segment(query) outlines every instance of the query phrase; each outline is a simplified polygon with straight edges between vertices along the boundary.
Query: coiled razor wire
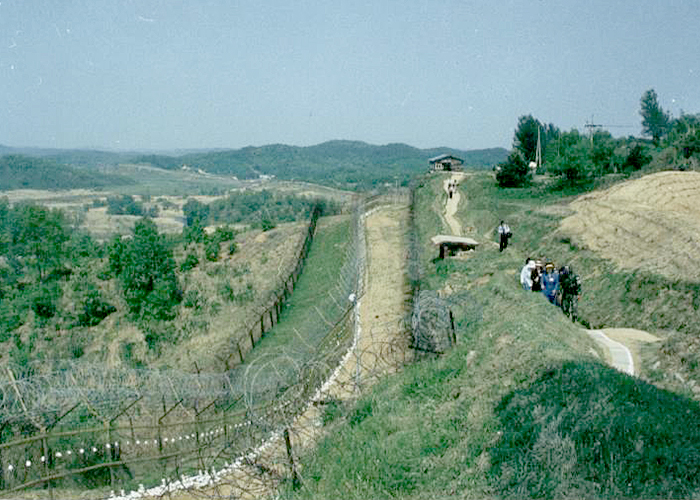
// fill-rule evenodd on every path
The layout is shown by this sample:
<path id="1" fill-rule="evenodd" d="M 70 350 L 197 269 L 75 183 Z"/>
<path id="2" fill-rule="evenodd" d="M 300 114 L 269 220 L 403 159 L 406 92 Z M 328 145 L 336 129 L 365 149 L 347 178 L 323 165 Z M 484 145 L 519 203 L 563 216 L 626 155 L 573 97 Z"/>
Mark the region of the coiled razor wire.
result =
<path id="1" fill-rule="evenodd" d="M 481 305 L 471 293 L 465 290 L 447 297 L 440 297 L 436 292 L 422 289 L 414 299 L 411 321 L 412 341 L 412 347 L 419 351 L 440 354 L 446 352 L 457 343 L 457 329 L 465 330 L 481 321 L 483 312 Z"/>
<path id="2" fill-rule="evenodd" d="M 309 404 L 325 405 L 336 396 L 323 389 L 330 374 L 342 370 L 340 387 L 355 390 L 357 368 L 346 368 L 338 361 L 350 353 L 354 342 L 356 303 L 363 293 L 365 265 L 364 221 L 357 215 L 353 224 L 354 236 L 346 249 L 339 277 L 327 300 L 319 300 L 315 311 L 310 311 L 308 324 L 302 326 L 306 341 L 284 350 L 271 351 L 225 373 L 187 373 L 175 370 L 142 370 L 123 368 L 105 370 L 103 366 L 72 361 L 58 363 L 42 372 L 36 367 L 31 375 L 15 367 L 0 372 L 0 416 L 1 422 L 18 421 L 29 415 L 47 420 L 76 404 L 87 401 L 93 409 L 108 417 L 119 413 L 127 402 L 138 398 L 142 413 L 151 409 L 156 417 L 163 414 L 164 408 L 179 404 L 197 409 L 214 399 L 245 402 L 247 418 L 224 440 L 214 441 L 195 458 L 203 471 L 191 478 L 204 480 L 199 486 L 213 485 L 213 478 L 220 480 L 224 471 L 215 472 L 225 462 L 226 480 L 222 483 L 239 491 L 253 493 L 252 484 L 276 484 L 280 479 L 280 469 L 288 466 L 289 456 L 258 463 L 257 453 L 268 445 L 270 436 L 280 437 L 280 429 L 287 428 Z M 406 337 L 373 345 L 369 353 L 359 352 L 356 358 L 366 379 L 376 378 L 406 357 Z M 170 486 L 183 481 L 176 463 L 163 468 L 163 491 L 150 491 L 155 495 L 167 495 Z M 390 338 L 379 330 L 404 331 L 408 329 L 403 320 L 373 326 L 367 335 Z M 314 432 L 311 426 L 296 427 L 297 438 Z M 198 492 L 202 498 L 220 497 L 218 492 Z M 364 213 L 364 207 L 358 204 L 356 215 Z M 341 317 L 333 326 L 328 322 L 335 317 Z M 215 432 L 204 427 L 205 435 Z"/>

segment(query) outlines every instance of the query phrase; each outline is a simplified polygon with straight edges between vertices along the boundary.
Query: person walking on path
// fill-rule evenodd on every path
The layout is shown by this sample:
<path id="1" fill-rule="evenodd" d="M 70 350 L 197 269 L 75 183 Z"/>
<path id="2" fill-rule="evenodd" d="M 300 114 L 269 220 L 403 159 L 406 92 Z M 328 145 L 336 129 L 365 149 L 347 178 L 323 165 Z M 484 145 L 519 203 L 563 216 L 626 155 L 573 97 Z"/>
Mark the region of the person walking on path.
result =
<path id="1" fill-rule="evenodd" d="M 512 235 L 511 229 L 509 227 L 502 219 L 498 228 L 498 232 L 500 239 L 499 248 L 499 252 L 501 252 L 507 248 L 508 244 L 508 240 Z"/>
<path id="2" fill-rule="evenodd" d="M 557 293 L 559 288 L 559 275 L 555 269 L 554 264 L 548 261 L 545 266 L 545 272 L 542 276 L 542 291 L 547 298 L 552 304 L 556 304 Z"/>
<path id="3" fill-rule="evenodd" d="M 566 265 L 560 271 L 561 305 L 561 307 L 564 313 L 572 319 L 572 321 L 576 321 L 577 317 L 577 304 L 580 297 L 581 289 L 580 277 L 574 273 L 570 266 Z"/>

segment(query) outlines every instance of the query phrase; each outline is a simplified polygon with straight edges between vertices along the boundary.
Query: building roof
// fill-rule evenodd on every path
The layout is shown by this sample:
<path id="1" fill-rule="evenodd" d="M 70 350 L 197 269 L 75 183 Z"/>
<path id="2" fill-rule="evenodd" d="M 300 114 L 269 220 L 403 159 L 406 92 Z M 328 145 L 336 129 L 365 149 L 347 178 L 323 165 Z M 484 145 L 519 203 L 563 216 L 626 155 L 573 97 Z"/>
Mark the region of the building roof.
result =
<path id="1" fill-rule="evenodd" d="M 431 238 L 431 242 L 436 245 L 447 244 L 457 244 L 462 245 L 477 246 L 478 242 L 471 238 L 451 235 L 436 235 Z"/>
<path id="2" fill-rule="evenodd" d="M 454 159 L 459 161 L 463 163 L 465 161 L 453 155 L 447 154 L 443 154 L 430 159 L 429 158 L 429 163 L 434 163 L 447 159 Z"/>

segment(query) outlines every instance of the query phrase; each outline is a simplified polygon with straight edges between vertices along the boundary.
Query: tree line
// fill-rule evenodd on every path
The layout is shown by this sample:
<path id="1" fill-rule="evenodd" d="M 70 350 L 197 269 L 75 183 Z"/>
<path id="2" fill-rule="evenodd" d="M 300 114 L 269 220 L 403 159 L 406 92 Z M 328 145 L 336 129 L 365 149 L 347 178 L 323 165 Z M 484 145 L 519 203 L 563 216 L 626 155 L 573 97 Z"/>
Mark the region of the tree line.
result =
<path id="1" fill-rule="evenodd" d="M 531 115 L 520 116 L 514 133 L 513 148 L 507 159 L 496 167 L 496 180 L 501 187 L 517 187 L 525 185 L 531 181 L 535 166 L 558 180 L 557 187 L 582 187 L 593 184 L 596 179 L 611 173 L 629 175 L 651 164 L 659 168 L 673 167 L 683 169 L 700 168 L 700 114 L 683 114 L 675 119 L 660 106 L 656 92 L 651 88 L 643 94 L 640 100 L 640 109 L 643 137 L 613 138 L 609 132 L 597 128 L 591 124 L 589 134 L 583 134 L 574 128 L 569 131 L 562 131 L 553 124 L 544 124 Z M 536 164 L 539 143 L 541 166 Z"/>
<path id="2" fill-rule="evenodd" d="M 86 188 L 98 188 L 108 186 L 125 185 L 134 184 L 134 181 L 125 177 L 84 170 L 65 165 L 48 158 L 39 158 L 16 154 L 0 156 L 0 190 L 27 189 L 63 189 Z"/>
<path id="3" fill-rule="evenodd" d="M 55 338 L 61 341 L 51 343 L 52 356 L 81 358 L 92 339 L 91 329 L 113 314 L 118 313 L 118 321 L 134 325 L 143 332 L 146 345 L 157 353 L 162 344 L 177 342 L 175 322 L 181 303 L 186 309 L 196 307 L 197 299 L 185 293 L 189 273 L 202 266 L 201 262 L 217 262 L 224 254 L 233 255 L 237 250 L 236 231 L 230 224 L 244 222 L 268 231 L 281 222 L 307 219 L 314 206 L 320 204 L 327 214 L 338 212 L 339 206 L 332 202 L 263 191 L 233 194 L 209 205 L 190 198 L 183 207 L 185 222 L 182 233 L 173 235 L 162 234 L 147 212 L 129 196 L 108 198 L 105 204 L 122 213 L 141 214 L 128 235 L 114 235 L 109 241 L 96 241 L 63 211 L 30 203 L 10 204 L 6 198 L 0 198 L 0 356 L 22 365 L 49 355 L 45 344 Z M 250 282 L 241 284 L 226 282 L 221 291 L 223 301 L 245 302 L 254 299 L 256 293 Z M 204 231 L 205 225 L 217 224 L 215 231 Z"/>

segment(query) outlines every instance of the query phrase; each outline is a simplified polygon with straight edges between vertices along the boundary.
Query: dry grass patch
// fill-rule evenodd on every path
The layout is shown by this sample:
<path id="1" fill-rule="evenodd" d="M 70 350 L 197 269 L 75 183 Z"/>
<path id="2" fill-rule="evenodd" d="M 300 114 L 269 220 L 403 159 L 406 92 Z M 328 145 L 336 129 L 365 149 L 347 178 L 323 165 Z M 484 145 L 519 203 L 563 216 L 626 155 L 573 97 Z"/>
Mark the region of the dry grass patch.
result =
<path id="1" fill-rule="evenodd" d="M 616 185 L 609 189 L 580 197 L 569 206 L 577 212 L 561 221 L 560 231 L 579 240 L 587 247 L 615 263 L 621 268 L 631 270 L 643 270 L 666 277 L 693 281 L 700 280 L 700 173 L 696 172 L 661 172 Z"/>

